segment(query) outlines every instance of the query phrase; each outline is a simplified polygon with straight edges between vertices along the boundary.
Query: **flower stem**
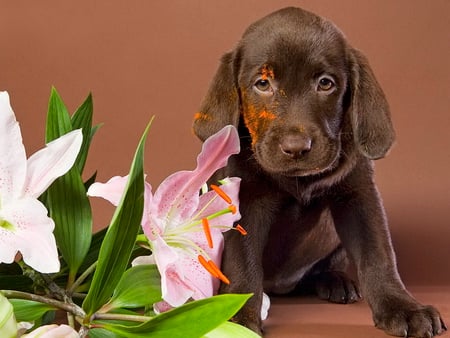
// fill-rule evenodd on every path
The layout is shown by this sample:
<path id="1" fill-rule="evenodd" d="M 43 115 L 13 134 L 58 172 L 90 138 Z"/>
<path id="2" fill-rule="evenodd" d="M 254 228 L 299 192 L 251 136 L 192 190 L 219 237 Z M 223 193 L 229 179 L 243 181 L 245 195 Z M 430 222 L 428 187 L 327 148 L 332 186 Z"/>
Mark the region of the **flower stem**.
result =
<path id="1" fill-rule="evenodd" d="M 98 320 L 120 320 L 138 322 L 145 322 L 153 318 L 148 316 L 132 315 L 119 314 L 111 313 L 94 313 L 91 318 L 91 321 Z"/>
<path id="2" fill-rule="evenodd" d="M 69 272 L 67 282 L 66 289 L 68 290 L 72 289 L 72 285 L 74 284 L 76 276 L 76 270 L 74 271 L 71 269 Z"/>
<path id="3" fill-rule="evenodd" d="M 98 261 L 95 261 L 92 265 L 87 268 L 78 278 L 78 279 L 74 281 L 68 290 L 68 292 L 69 294 L 73 294 L 76 290 L 85 280 L 95 269 L 97 265 Z"/>
<path id="4" fill-rule="evenodd" d="M 29 300 L 47 304 L 53 306 L 57 308 L 71 313 L 76 316 L 83 317 L 85 316 L 85 313 L 80 307 L 73 303 L 67 303 L 54 299 L 49 298 L 42 296 L 24 292 L 12 290 L 0 290 L 0 292 L 4 294 L 7 298 L 12 298 Z"/>

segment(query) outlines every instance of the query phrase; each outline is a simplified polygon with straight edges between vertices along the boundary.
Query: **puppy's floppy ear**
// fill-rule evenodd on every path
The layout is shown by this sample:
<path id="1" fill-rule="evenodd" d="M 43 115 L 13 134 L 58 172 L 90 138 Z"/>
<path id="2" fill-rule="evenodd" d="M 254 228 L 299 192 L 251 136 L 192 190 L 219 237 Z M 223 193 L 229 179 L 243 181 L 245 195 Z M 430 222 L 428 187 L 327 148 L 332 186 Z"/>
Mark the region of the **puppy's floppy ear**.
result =
<path id="1" fill-rule="evenodd" d="M 201 105 L 199 112 L 195 114 L 193 128 L 194 133 L 203 141 L 210 136 L 217 132 L 225 126 L 230 124 L 238 127 L 240 111 L 239 104 L 239 96 L 236 83 L 237 81 L 236 73 L 238 65 L 238 57 L 236 52 L 231 52 L 226 54 L 222 57 L 220 65 L 214 77 L 207 93 Z"/>
<path id="2" fill-rule="evenodd" d="M 351 70 L 350 85 L 351 94 L 350 113 L 355 143 L 362 154 L 371 159 L 376 159 L 384 157 L 391 147 L 395 139 L 395 134 L 391 120 L 389 107 L 386 98 L 371 69 L 365 56 L 360 52 L 351 48 L 350 53 Z"/>

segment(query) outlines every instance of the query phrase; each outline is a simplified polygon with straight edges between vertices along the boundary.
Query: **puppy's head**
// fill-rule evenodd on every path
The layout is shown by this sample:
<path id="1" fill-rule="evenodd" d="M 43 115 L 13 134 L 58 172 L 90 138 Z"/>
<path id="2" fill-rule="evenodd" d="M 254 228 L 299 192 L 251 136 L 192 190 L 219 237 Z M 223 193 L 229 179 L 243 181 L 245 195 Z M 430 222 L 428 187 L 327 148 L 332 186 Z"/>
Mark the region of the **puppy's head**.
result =
<path id="1" fill-rule="evenodd" d="M 219 68 L 194 122 L 194 130 L 200 139 L 204 140 L 227 124 L 232 124 L 239 128 L 243 138 L 248 135 L 256 159 L 266 171 L 291 176 L 305 176 L 321 173 L 335 166 L 342 153 L 342 134 L 352 134 L 355 148 L 365 156 L 372 159 L 383 157 L 393 143 L 394 133 L 386 100 L 364 56 L 349 46 L 341 32 L 331 23 L 309 12 L 295 8 L 286 8 L 257 21 L 248 28 L 235 50 L 224 55 Z"/>

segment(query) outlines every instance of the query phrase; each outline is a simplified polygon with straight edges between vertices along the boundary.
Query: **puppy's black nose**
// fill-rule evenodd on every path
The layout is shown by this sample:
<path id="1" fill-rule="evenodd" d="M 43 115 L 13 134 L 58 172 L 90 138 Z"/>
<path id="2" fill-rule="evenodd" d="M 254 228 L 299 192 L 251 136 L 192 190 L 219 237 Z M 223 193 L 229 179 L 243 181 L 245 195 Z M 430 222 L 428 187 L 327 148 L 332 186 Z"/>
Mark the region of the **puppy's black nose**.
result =
<path id="1" fill-rule="evenodd" d="M 279 145 L 282 153 L 294 159 L 299 158 L 303 156 L 311 150 L 312 142 L 308 136 L 300 134 L 294 134 L 290 135 L 287 135 L 283 137 Z"/>

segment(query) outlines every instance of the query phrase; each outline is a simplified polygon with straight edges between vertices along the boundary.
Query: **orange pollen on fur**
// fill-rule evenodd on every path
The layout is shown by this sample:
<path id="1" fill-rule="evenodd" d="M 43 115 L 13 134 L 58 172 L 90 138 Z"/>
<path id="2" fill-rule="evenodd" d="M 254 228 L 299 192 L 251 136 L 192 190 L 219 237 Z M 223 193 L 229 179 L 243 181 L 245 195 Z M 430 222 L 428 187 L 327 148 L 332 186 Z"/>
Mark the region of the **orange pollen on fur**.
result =
<path id="1" fill-rule="evenodd" d="M 256 144 L 258 140 L 258 135 L 262 134 L 267 127 L 269 123 L 277 118 L 275 114 L 263 108 L 257 108 L 252 104 L 246 104 L 244 111 L 244 120 L 245 124 L 249 131 L 252 139 L 252 145 Z"/>
<path id="2" fill-rule="evenodd" d="M 264 110 L 259 113 L 259 118 L 265 120 L 274 120 L 276 117 L 276 115 L 270 112 Z"/>
<path id="3" fill-rule="evenodd" d="M 219 186 L 215 185 L 211 184 L 213 185 L 210 185 L 211 189 L 215 191 L 226 203 L 231 204 L 232 202 L 232 200 Z"/>
<path id="4" fill-rule="evenodd" d="M 275 78 L 273 68 L 268 65 L 264 65 L 261 69 L 261 79 L 266 80 L 269 78 L 273 79 Z"/>
<path id="5" fill-rule="evenodd" d="M 211 232 L 208 220 L 205 218 L 203 218 L 202 221 L 203 230 L 205 234 L 208 244 L 209 248 L 213 248 L 213 242 L 211 234 Z"/>
<path id="6" fill-rule="evenodd" d="M 211 118 L 210 116 L 206 114 L 201 112 L 198 112 L 194 114 L 194 119 L 197 120 L 210 120 Z"/>

